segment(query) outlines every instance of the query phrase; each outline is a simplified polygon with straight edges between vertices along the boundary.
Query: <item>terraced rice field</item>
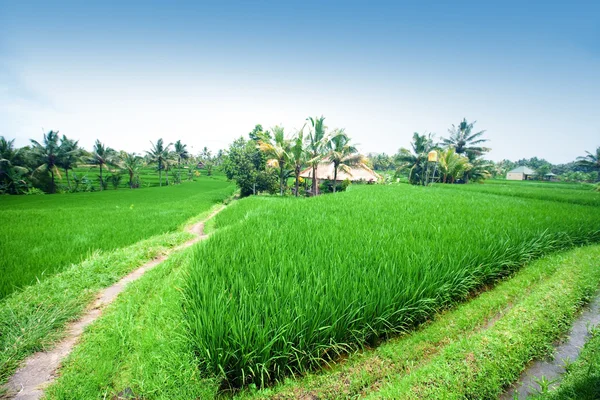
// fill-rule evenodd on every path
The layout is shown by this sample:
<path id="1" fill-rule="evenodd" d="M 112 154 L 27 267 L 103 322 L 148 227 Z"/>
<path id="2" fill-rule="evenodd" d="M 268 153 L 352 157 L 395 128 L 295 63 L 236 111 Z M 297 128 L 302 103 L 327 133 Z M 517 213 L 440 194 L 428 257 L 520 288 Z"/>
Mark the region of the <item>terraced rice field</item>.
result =
<path id="1" fill-rule="evenodd" d="M 111 250 L 129 245 L 158 234 L 174 231 L 192 217 L 208 209 L 232 194 L 236 187 L 223 178 L 200 177 L 196 181 L 170 187 L 114 190 L 100 192 L 31 196 L 0 196 L 0 299 L 14 291 L 59 272 L 73 263 L 78 263 L 99 250 Z"/>
<path id="2" fill-rule="evenodd" d="M 455 186 L 426 188 L 403 186 L 355 186 L 347 193 L 310 199 L 271 199 L 251 198 L 234 204 L 217 218 L 218 231 L 206 245 L 198 247 L 192 258 L 185 294 L 186 317 L 200 370 L 221 380 L 222 387 L 240 387 L 251 383 L 261 386 L 283 377 L 319 367 L 340 354 L 376 344 L 387 337 L 408 331 L 440 310 L 468 297 L 477 289 L 520 268 L 524 263 L 554 251 L 600 241 L 600 215 L 595 207 L 564 202 L 485 194 Z M 578 193 L 574 192 L 574 202 L 579 201 Z"/>

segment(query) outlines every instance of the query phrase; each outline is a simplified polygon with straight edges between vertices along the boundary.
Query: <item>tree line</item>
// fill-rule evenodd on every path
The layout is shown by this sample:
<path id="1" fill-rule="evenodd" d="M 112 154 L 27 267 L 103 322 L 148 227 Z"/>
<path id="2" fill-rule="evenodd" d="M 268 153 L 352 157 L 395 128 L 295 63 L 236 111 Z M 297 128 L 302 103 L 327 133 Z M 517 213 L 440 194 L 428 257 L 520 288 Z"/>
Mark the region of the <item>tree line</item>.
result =
<path id="1" fill-rule="evenodd" d="M 286 135 L 283 126 L 276 126 L 266 131 L 259 123 L 248 135 L 248 139 L 241 137 L 233 142 L 226 153 L 223 165 L 223 170 L 229 179 L 235 180 L 241 190 L 241 197 L 261 192 L 278 193 L 282 196 L 289 191 L 296 196 L 301 195 L 301 173 L 304 168 L 311 168 L 312 177 L 318 176 L 319 163 L 333 163 L 334 176 L 332 181 L 319 183 L 318 179 L 311 179 L 311 188 L 304 187 L 304 194 L 315 196 L 324 191 L 336 192 L 341 189 L 337 180 L 339 171 L 348 172 L 352 166 L 360 165 L 365 160 L 343 128 L 328 130 L 324 116 L 307 118 L 302 128 L 291 135 Z M 293 177 L 293 184 L 290 188 L 287 181 Z"/>
<path id="2" fill-rule="evenodd" d="M 8 140 L 0 135 L 0 194 L 21 194 L 34 192 L 38 190 L 48 193 L 57 193 L 56 177 L 62 178 L 63 172 L 67 185 L 60 190 L 71 191 L 81 191 L 80 185 L 87 178 L 68 173 L 78 167 L 98 167 L 99 190 L 105 190 L 110 183 L 117 189 L 123 176 L 127 176 L 129 189 L 140 188 L 140 172 L 143 167 L 154 166 L 159 175 L 159 186 L 163 186 L 163 172 L 165 185 L 182 182 L 182 170 L 187 170 L 187 180 L 193 179 L 194 167 L 206 168 L 208 176 L 212 174 L 212 168 L 224 158 L 221 151 L 214 158 L 206 146 L 198 156 L 192 156 L 185 145 L 179 140 L 174 143 L 165 143 L 162 138 L 151 144 L 151 148 L 143 155 L 121 151 L 117 151 L 96 139 L 91 151 L 87 151 L 79 146 L 78 141 L 69 138 L 64 135 L 60 136 L 58 131 L 52 130 L 45 134 L 41 142 L 32 139 L 29 146 L 18 148 L 14 147 L 14 140 Z"/>
<path id="3" fill-rule="evenodd" d="M 578 157 L 572 162 L 564 164 L 553 164 L 542 158 L 533 157 L 516 161 L 504 160 L 497 162 L 484 159 L 485 154 L 492 149 L 480 145 L 488 140 L 482 137 L 485 131 L 473 132 L 475 122 L 469 123 L 464 119 L 459 125 L 453 125 L 449 130 L 449 138 L 441 138 L 441 142 L 435 142 L 435 135 L 414 133 L 410 149 L 402 148 L 395 154 L 389 155 L 385 153 L 372 153 L 367 155 L 367 165 L 377 171 L 394 171 L 392 177 L 406 177 L 412 184 L 424 184 L 429 171 L 429 178 L 439 182 L 449 183 L 473 180 L 482 180 L 488 178 L 504 178 L 509 171 L 520 166 L 526 166 L 536 171 L 537 179 L 542 180 L 550 173 L 555 174 L 559 180 L 569 182 L 600 182 L 600 146 L 593 152 L 585 151 L 586 155 Z M 436 151 L 438 156 L 437 164 L 427 163 L 429 151 Z M 433 175 L 433 168 L 437 168 L 435 178 Z"/>

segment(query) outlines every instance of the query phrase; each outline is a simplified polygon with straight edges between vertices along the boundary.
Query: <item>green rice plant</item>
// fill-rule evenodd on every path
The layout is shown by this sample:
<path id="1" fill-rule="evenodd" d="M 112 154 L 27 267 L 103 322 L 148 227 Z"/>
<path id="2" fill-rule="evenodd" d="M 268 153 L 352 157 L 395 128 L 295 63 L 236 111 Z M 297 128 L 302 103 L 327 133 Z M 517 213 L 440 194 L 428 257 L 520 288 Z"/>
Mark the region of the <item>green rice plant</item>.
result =
<path id="1" fill-rule="evenodd" d="M 594 206 L 600 206 L 600 193 L 593 191 L 593 185 L 587 184 L 558 183 L 546 182 L 510 181 L 487 181 L 483 184 L 457 185 L 438 185 L 439 187 L 454 190 L 458 188 L 465 191 L 478 192 L 506 196 L 519 197 L 542 200 L 547 200 Z"/>
<path id="2" fill-rule="evenodd" d="M 79 263 L 98 250 L 111 250 L 124 247 L 151 236 L 175 231 L 189 219 L 228 197 L 234 192 L 236 186 L 223 178 L 201 177 L 197 181 L 169 187 L 129 190 L 113 190 L 95 193 L 79 193 L 39 196 L 0 196 L 0 299 L 20 288 L 45 279 L 75 263 Z"/>
<path id="3" fill-rule="evenodd" d="M 217 231 L 208 243 L 195 249 L 190 274 L 185 287 L 185 315 L 202 372 L 221 379 L 223 388 L 239 387 L 250 383 L 263 386 L 284 376 L 320 367 L 340 354 L 368 345 L 376 345 L 381 339 L 409 330 L 441 309 L 466 298 L 476 289 L 516 270 L 526 262 L 550 252 L 600 240 L 600 216 L 596 208 L 565 203 L 506 197 L 464 191 L 459 187 L 427 188 L 402 186 L 359 186 L 340 194 L 307 199 L 266 199 L 247 199 L 234 204 L 217 217 Z"/>

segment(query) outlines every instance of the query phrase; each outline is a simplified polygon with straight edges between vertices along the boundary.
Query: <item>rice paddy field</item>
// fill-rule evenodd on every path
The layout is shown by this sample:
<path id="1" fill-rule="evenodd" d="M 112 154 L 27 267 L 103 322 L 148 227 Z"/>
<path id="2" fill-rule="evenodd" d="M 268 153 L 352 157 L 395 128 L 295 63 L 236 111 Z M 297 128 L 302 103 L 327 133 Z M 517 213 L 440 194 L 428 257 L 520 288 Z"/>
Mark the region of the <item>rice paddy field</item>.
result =
<path id="1" fill-rule="evenodd" d="M 600 284 L 600 219 L 598 194 L 585 185 L 502 183 L 421 187 L 406 185 L 353 185 L 345 192 L 311 198 L 256 196 L 233 202 L 213 219 L 210 238 L 173 256 L 130 285 L 86 332 L 62 367 L 57 381 L 46 389 L 47 399 L 142 398 L 146 399 L 235 398 L 249 399 L 338 398 L 498 398 L 533 358 L 545 357 L 566 332 L 583 304 L 596 294 Z M 59 228 L 48 231 L 65 234 L 76 221 L 86 227 L 89 215 L 102 210 L 92 226 L 107 224 L 100 241 L 117 227 L 146 238 L 181 226 L 185 221 L 231 194 L 235 188 L 221 179 L 200 178 L 197 182 L 170 187 L 23 198 L 0 211 L 37 220 L 39 214 L 60 210 L 71 218 L 59 219 Z M 81 263 L 0 301 L 0 347 L 10 350 L 0 360 L 0 381 L 5 380 L 24 356 L 38 349 L 43 337 L 60 337 L 54 313 L 60 314 L 63 322 L 82 310 L 95 289 L 105 285 L 104 276 L 89 283 Z M 124 271 L 132 269 L 137 258 L 149 258 L 141 252 L 145 242 L 131 238 L 135 245 L 119 250 L 109 257 L 89 258 L 99 275 L 110 275 L 112 262 Z M 588 350 L 563 389 L 576 393 L 575 383 L 587 379 L 594 355 Z M 40 319 L 35 310 L 48 299 L 66 310 L 55 310 Z M 56 236 L 46 236 L 48 255 L 61 246 Z M 20 241 L 33 243 L 37 230 L 21 231 Z M 57 290 L 59 301 L 36 292 Z M 71 282 L 77 282 L 86 295 L 76 295 Z M 61 203 L 43 203 L 46 198 L 63 199 Z M 39 219 L 44 227 L 52 226 L 50 220 Z M 12 258 L 14 266 L 26 252 Z"/>
<path id="2" fill-rule="evenodd" d="M 477 289 L 517 270 L 529 261 L 555 251 L 600 241 L 600 214 L 595 206 L 598 194 L 575 190 L 555 201 L 553 194 L 530 198 L 528 188 L 523 196 L 502 192 L 506 188 L 494 186 L 493 194 L 478 192 L 479 185 L 458 185 L 428 188 L 401 185 L 397 186 L 354 186 L 346 193 L 309 199 L 249 198 L 233 205 L 216 218 L 217 231 L 208 243 L 198 247 L 191 258 L 184 299 L 185 315 L 200 370 L 205 374 L 217 377 L 225 389 L 253 384 L 261 387 L 275 380 L 319 367 L 342 354 L 379 343 L 383 339 L 410 330 L 440 310 L 468 297 Z"/>
<path id="3" fill-rule="evenodd" d="M 113 190 L 100 192 L 31 196 L 0 196 L 0 299 L 23 287 L 45 279 L 73 264 L 89 257 L 96 251 L 106 251 L 124 247 L 155 235 L 174 231 L 191 218 L 207 210 L 213 205 L 232 195 L 236 187 L 221 177 L 201 177 L 196 181 L 168 187 Z"/>

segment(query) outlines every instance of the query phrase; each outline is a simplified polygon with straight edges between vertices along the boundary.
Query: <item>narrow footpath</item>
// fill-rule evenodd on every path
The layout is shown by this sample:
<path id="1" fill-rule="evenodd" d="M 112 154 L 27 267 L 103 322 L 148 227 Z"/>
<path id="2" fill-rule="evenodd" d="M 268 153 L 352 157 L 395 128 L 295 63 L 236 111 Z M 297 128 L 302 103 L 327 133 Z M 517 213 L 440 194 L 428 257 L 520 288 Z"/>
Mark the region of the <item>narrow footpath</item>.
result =
<path id="1" fill-rule="evenodd" d="M 157 266 L 174 253 L 189 247 L 209 237 L 204 231 L 205 223 L 225 208 L 223 205 L 203 220 L 190 226 L 187 231 L 196 236 L 171 250 L 168 254 L 159 256 L 136 269 L 111 286 L 106 288 L 99 293 L 96 299 L 79 319 L 68 324 L 65 330 L 65 337 L 50 350 L 36 353 L 27 358 L 24 363 L 7 382 L 7 399 L 34 400 L 40 399 L 43 395 L 44 388 L 53 382 L 57 376 L 57 372 L 62 362 L 72 351 L 87 326 L 91 324 L 102 315 L 103 309 L 114 301 L 120 293 L 124 291 L 127 285 L 143 276 L 147 271 Z"/>

